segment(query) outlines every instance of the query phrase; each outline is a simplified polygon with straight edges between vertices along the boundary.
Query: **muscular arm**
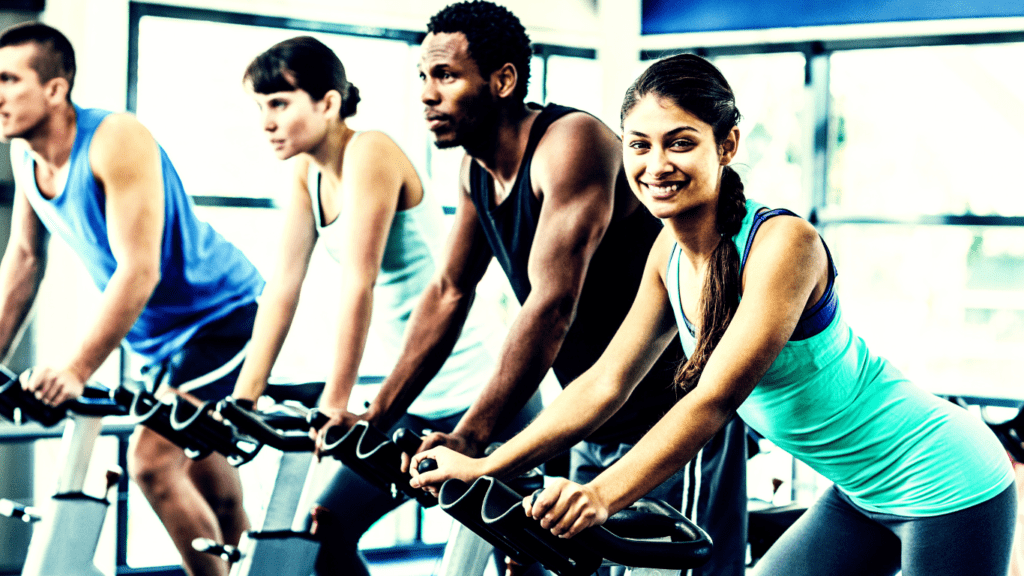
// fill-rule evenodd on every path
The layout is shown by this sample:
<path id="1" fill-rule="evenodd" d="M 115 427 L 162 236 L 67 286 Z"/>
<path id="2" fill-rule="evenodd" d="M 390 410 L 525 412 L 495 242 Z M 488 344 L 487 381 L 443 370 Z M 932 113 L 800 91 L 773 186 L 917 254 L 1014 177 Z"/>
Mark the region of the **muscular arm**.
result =
<path id="1" fill-rule="evenodd" d="M 805 222 L 790 218 L 778 218 L 766 224 L 752 247 L 746 268 L 742 300 L 733 320 L 709 360 L 695 389 L 677 403 L 641 440 L 630 452 L 584 487 L 560 482 L 538 497 L 535 506 L 527 506 L 527 511 L 555 533 L 571 536 L 590 525 L 602 523 L 608 515 L 622 509 L 658 485 L 695 456 L 701 447 L 724 425 L 761 379 L 790 337 L 803 311 L 818 297 L 827 277 L 824 249 L 814 229 Z"/>
<path id="2" fill-rule="evenodd" d="M 269 278 L 261 296 L 250 345 L 233 392 L 234 397 L 254 401 L 262 394 L 273 366 L 280 352 L 296 312 L 302 285 L 305 278 L 316 239 L 315 225 L 307 183 L 308 160 L 298 158 L 295 162 L 292 196 L 286 211 L 282 233 L 281 249 L 278 255 L 274 274 Z"/>
<path id="3" fill-rule="evenodd" d="M 90 164 L 94 175 L 104 192 L 108 241 L 116 263 L 116 268 L 104 291 L 94 320 L 77 349 L 62 369 L 41 368 L 34 371 L 27 387 L 43 400 L 55 404 L 79 395 L 85 382 L 120 343 L 139 317 L 160 279 L 161 264 L 160 260 L 164 213 L 164 194 L 158 147 L 151 134 L 131 115 L 110 115 L 96 130 L 90 150 Z"/>
<path id="4" fill-rule="evenodd" d="M 528 264 L 531 291 L 508 333 L 495 372 L 481 395 L 456 427 L 454 434 L 466 439 L 471 446 L 481 447 L 524 406 L 554 362 L 573 320 L 589 264 L 611 220 L 615 201 L 615 180 L 621 163 L 618 139 L 596 120 L 583 114 L 574 114 L 554 123 L 539 143 L 530 175 L 541 198 L 542 206 Z"/>
<path id="5" fill-rule="evenodd" d="M 15 196 L 12 217 L 11 234 L 0 267 L 0 357 L 5 361 L 12 350 L 17 336 L 27 317 L 38 290 L 46 265 L 47 232 L 31 207 L 23 190 L 18 189 Z"/>
<path id="6" fill-rule="evenodd" d="M 493 255 L 478 222 L 477 213 L 468 194 L 469 157 L 463 161 L 460 195 L 453 226 L 446 245 L 444 261 L 422 294 L 407 326 L 402 353 L 371 406 L 368 414 L 370 421 L 384 428 L 388 428 L 403 415 L 408 407 L 439 370 L 455 346 L 471 306 L 476 287 Z"/>
<path id="7" fill-rule="evenodd" d="M 674 317 L 664 289 L 663 273 L 671 245 L 671 238 L 666 229 L 653 247 L 647 262 L 639 291 L 628 314 L 605 351 L 595 364 L 574 381 L 526 428 L 484 459 L 474 460 L 440 449 L 418 454 L 415 463 L 424 458 L 432 458 L 438 461 L 438 470 L 417 476 L 412 486 L 436 486 L 453 476 L 468 482 L 484 474 L 504 478 L 514 477 L 548 460 L 589 435 L 620 409 L 636 386 L 654 364 L 677 333 Z"/>

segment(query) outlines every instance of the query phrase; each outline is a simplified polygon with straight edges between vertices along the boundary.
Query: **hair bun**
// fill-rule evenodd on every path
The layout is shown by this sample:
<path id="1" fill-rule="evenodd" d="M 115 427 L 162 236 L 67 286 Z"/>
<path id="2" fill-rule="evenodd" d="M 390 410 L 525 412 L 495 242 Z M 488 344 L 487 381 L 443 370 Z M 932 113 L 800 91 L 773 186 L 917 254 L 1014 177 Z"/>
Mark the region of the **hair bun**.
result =
<path id="1" fill-rule="evenodd" d="M 348 82 L 346 93 L 343 97 L 342 105 L 340 114 L 342 118 L 347 118 L 353 116 L 356 112 L 357 106 L 361 99 L 359 95 L 359 89 L 353 84 Z"/>

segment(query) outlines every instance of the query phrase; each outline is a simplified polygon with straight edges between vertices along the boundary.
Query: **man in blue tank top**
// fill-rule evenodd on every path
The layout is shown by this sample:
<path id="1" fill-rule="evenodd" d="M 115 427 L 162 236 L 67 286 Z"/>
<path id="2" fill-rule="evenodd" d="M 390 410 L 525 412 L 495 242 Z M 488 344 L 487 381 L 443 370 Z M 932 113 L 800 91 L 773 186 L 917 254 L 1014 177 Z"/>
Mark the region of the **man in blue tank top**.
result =
<path id="1" fill-rule="evenodd" d="M 498 365 L 485 389 L 451 434 L 432 434 L 422 447 L 442 444 L 469 455 L 480 453 L 493 434 L 530 397 L 550 368 L 564 387 L 593 365 L 620 326 L 638 290 L 648 253 L 662 226 L 634 197 L 623 175 L 620 141 L 608 127 L 589 114 L 552 104 L 542 108 L 525 104 L 531 54 L 529 39 L 517 18 L 504 8 L 488 2 L 464 2 L 448 6 L 431 19 L 419 62 L 425 118 L 439 148 L 464 147 L 459 199 L 445 265 L 426 291 L 409 325 L 405 349 L 377 398 L 381 413 L 398 412 L 423 385 L 450 350 L 476 286 L 492 258 L 502 266 L 522 307 L 509 331 Z M 738 419 L 716 437 L 690 466 L 651 494 L 675 505 L 711 533 L 717 552 L 701 574 L 741 576 L 746 555 L 745 426 Z M 627 401 L 601 425 L 579 433 L 570 456 L 569 476 L 587 481 L 621 457 L 674 403 L 677 397 L 671 380 L 682 350 L 673 343 L 663 356 L 651 359 L 649 372 Z"/>
<path id="2" fill-rule="evenodd" d="M 142 361 L 144 371 L 158 397 L 173 392 L 194 401 L 216 399 L 230 394 L 249 339 L 262 277 L 242 253 L 196 216 L 170 161 L 151 135 L 133 116 L 76 107 L 69 98 L 75 75 L 74 49 L 59 31 L 41 24 L 32 23 L 11 28 L 0 34 L 0 129 L 5 139 L 11 139 L 15 192 L 10 241 L 0 266 L 0 352 L 7 354 L 31 307 L 46 265 L 46 246 L 50 232 L 60 237 L 78 254 L 102 294 L 95 321 L 65 365 L 36 366 L 23 385 L 47 403 L 57 404 L 81 394 L 84 384 L 123 340 Z M 198 536 L 235 544 L 247 527 L 237 472 L 219 454 L 191 462 L 180 449 L 150 429 L 138 427 L 130 444 L 129 470 L 167 528 L 189 572 L 194 575 L 227 575 L 226 562 L 194 551 L 190 542 Z"/>

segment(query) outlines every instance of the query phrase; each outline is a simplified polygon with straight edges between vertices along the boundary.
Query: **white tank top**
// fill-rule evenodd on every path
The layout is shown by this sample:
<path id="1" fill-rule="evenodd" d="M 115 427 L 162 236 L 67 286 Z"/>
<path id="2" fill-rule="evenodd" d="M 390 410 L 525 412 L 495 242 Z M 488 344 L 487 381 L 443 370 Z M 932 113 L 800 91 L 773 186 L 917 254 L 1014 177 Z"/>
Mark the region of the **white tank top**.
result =
<path id="1" fill-rule="evenodd" d="M 396 211 L 389 232 L 380 270 L 375 287 L 370 337 L 377 338 L 390 363 L 394 362 L 401 352 L 406 325 L 423 291 L 433 275 L 443 248 L 446 231 L 442 209 L 425 190 L 422 200 L 412 208 Z M 492 372 L 496 357 L 495 343 L 500 342 L 499 323 L 489 322 L 475 307 L 471 311 L 453 351 L 438 373 L 408 409 L 409 414 L 431 419 L 448 417 L 466 409 L 476 398 Z M 338 219 L 325 226 L 321 218 L 320 189 L 320 171 L 311 163 L 308 175 L 308 186 L 317 233 L 330 256 L 337 262 L 345 248 Z"/>

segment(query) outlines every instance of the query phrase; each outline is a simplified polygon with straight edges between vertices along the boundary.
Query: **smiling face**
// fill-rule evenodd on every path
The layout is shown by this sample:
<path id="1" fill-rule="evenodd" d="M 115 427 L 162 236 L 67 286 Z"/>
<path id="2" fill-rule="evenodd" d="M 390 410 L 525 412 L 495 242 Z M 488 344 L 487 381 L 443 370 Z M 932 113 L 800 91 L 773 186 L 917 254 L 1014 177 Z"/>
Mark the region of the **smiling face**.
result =
<path id="1" fill-rule="evenodd" d="M 302 89 L 267 94 L 251 93 L 260 110 L 263 130 L 269 141 L 277 158 L 283 160 L 311 150 L 324 140 L 328 125 L 326 109 L 327 100 L 313 101 L 309 94 Z"/>
<path id="2" fill-rule="evenodd" d="M 631 189 L 652 214 L 659 218 L 670 218 L 698 208 L 710 209 L 712 216 L 717 206 L 719 187 L 723 167 L 729 163 L 735 153 L 739 136 L 738 129 L 734 127 L 720 143 L 716 143 L 712 127 L 670 100 L 653 95 L 646 95 L 640 99 L 623 120 L 623 151 L 624 165 Z"/>
<path id="3" fill-rule="evenodd" d="M 0 134 L 6 139 L 30 137 L 46 120 L 52 102 L 56 96 L 53 92 L 55 79 L 45 83 L 40 82 L 38 74 L 32 66 L 32 62 L 38 48 L 34 43 L 0 47 Z"/>
<path id="4" fill-rule="evenodd" d="M 421 95 L 428 129 L 434 134 L 436 145 L 440 148 L 474 145 L 491 132 L 497 113 L 497 106 L 491 93 L 488 80 L 482 76 L 476 63 L 469 55 L 467 38 L 461 33 L 430 33 L 424 40 L 418 70 L 423 85 Z"/>

